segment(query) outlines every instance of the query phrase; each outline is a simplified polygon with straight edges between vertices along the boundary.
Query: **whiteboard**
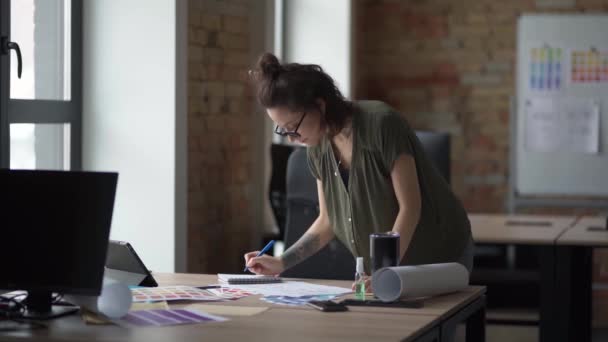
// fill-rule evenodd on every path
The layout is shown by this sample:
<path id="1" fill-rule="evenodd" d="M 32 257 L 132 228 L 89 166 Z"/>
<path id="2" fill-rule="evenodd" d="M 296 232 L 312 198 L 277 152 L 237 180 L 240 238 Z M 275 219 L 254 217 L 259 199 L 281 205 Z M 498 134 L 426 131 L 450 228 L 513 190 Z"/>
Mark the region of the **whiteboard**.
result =
<path id="1" fill-rule="evenodd" d="M 516 87 L 516 101 L 514 110 L 515 128 L 514 136 L 515 150 L 513 172 L 515 192 L 520 195 L 539 195 L 608 196 L 608 80 L 604 81 L 601 77 L 580 73 L 580 56 L 587 52 L 594 57 L 582 61 L 591 61 L 589 70 L 596 71 L 596 59 L 608 55 L 608 15 L 584 15 L 522 15 L 518 23 Z M 572 103 L 582 106 L 595 106 L 599 115 L 599 120 L 593 122 L 597 136 L 592 137 L 597 149 L 586 149 L 564 148 L 554 141 L 544 141 L 537 146 L 549 146 L 543 151 L 530 146 L 530 140 L 536 133 L 530 125 L 531 103 L 553 102 L 554 107 L 544 106 L 548 108 L 563 108 L 562 104 Z"/>

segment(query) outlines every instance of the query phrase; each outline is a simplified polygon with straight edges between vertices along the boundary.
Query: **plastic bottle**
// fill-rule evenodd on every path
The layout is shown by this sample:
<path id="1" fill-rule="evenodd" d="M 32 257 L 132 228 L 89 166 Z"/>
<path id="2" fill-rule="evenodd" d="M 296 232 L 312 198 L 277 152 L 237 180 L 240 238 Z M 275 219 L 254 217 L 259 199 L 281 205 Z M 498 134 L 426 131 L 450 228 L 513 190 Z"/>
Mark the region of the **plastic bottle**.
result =
<path id="1" fill-rule="evenodd" d="M 365 285 L 365 281 L 367 277 L 364 270 L 363 257 L 357 257 L 356 262 L 355 285 L 355 298 L 359 300 L 365 300 L 366 289 Z"/>

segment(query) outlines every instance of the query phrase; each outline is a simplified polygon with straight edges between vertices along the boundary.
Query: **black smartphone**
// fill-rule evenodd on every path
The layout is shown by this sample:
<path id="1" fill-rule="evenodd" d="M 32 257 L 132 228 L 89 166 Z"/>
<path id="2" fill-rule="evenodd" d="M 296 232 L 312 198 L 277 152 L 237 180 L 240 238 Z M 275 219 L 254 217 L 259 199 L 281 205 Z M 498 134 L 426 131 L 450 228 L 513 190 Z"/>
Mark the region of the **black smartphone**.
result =
<path id="1" fill-rule="evenodd" d="M 321 311 L 328 312 L 334 312 L 347 311 L 348 309 L 344 304 L 335 302 L 330 300 L 322 301 L 314 300 L 308 302 L 307 305 Z"/>
<path id="2" fill-rule="evenodd" d="M 419 299 L 415 299 L 402 301 L 388 302 L 384 302 L 380 300 L 376 299 L 361 300 L 355 299 L 344 299 L 339 303 L 349 306 L 369 306 L 386 307 L 409 308 L 421 308 L 424 306 L 424 302 Z"/>

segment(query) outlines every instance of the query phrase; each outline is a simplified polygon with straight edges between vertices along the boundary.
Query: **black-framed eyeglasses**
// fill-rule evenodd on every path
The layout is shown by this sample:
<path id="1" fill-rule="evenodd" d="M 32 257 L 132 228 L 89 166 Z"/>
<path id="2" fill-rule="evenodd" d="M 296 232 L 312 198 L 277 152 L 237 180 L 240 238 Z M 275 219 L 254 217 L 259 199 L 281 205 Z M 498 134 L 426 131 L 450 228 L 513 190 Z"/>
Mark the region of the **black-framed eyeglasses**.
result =
<path id="1" fill-rule="evenodd" d="M 302 136 L 297 132 L 307 113 L 305 112 L 304 112 L 296 127 L 293 131 L 287 131 L 277 125 L 275 127 L 274 133 L 284 137 L 287 137 L 298 138 Z"/>

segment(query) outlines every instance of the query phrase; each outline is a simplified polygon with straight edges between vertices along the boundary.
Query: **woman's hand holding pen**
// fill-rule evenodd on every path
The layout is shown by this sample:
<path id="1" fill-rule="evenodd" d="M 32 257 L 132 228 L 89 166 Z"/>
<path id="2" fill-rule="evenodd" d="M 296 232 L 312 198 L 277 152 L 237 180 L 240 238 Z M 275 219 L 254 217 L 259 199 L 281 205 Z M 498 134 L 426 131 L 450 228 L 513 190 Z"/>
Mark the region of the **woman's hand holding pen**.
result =
<path id="1" fill-rule="evenodd" d="M 283 262 L 280 258 L 266 255 L 257 256 L 260 251 L 255 251 L 244 254 L 244 256 L 247 268 L 252 272 L 256 274 L 267 275 L 277 275 L 284 271 L 284 267 Z"/>

